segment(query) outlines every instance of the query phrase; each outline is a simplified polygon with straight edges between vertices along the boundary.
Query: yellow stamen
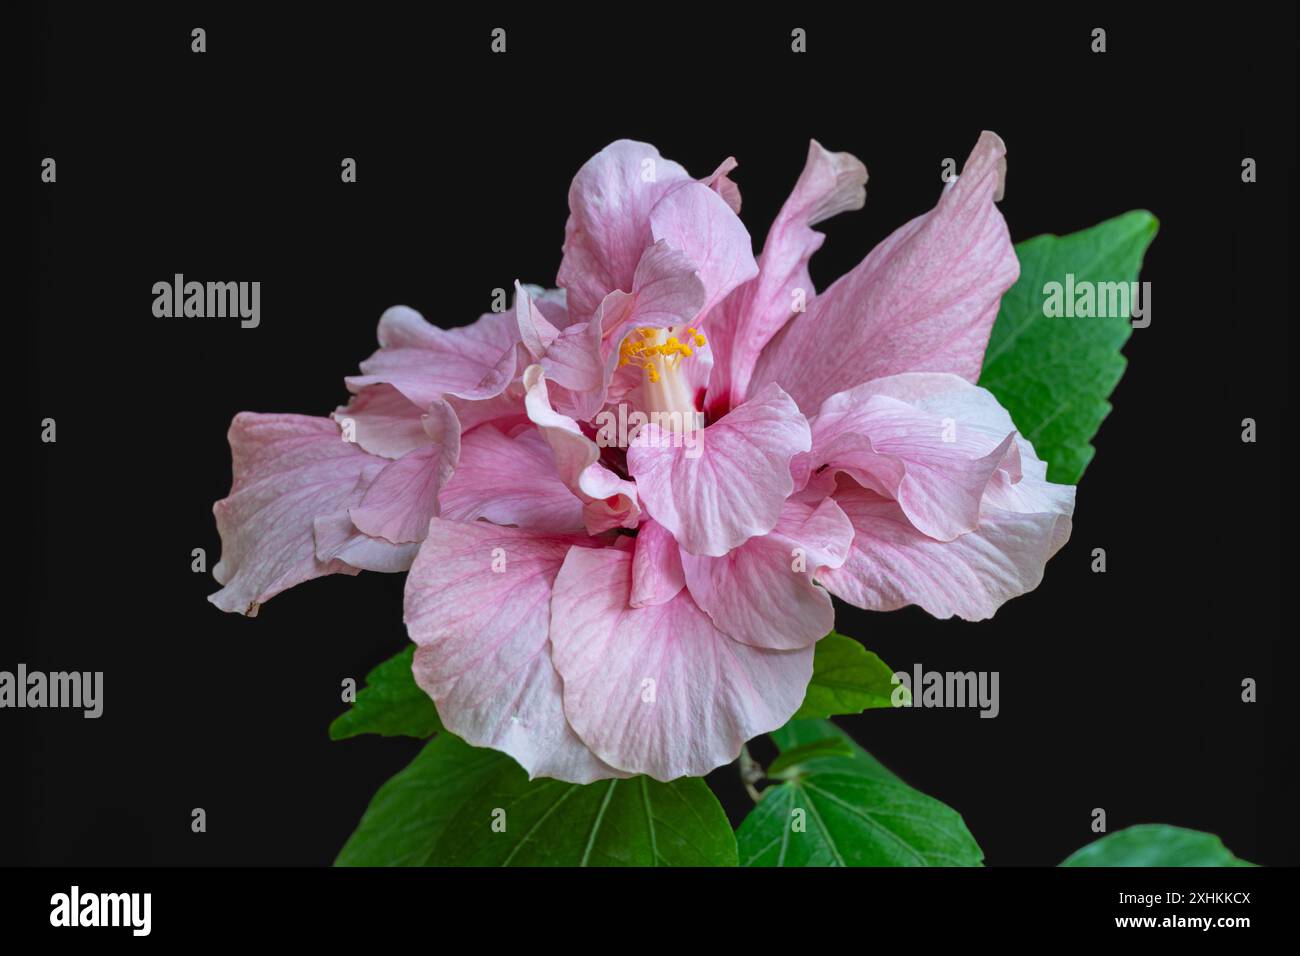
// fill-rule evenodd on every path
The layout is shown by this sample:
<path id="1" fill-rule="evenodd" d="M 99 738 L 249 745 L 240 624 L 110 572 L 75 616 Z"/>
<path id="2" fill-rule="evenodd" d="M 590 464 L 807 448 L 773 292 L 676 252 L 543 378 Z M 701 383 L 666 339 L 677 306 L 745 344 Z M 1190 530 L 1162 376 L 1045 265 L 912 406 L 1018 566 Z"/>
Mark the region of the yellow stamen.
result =
<path id="1" fill-rule="evenodd" d="M 681 341 L 675 335 L 669 334 L 674 330 L 652 327 L 637 328 L 640 338 L 628 337 L 620 347 L 619 368 L 633 363 L 645 371 L 650 382 L 657 383 L 664 371 L 675 371 L 683 358 L 690 357 L 695 353 L 691 346 Z M 688 326 L 684 332 L 697 348 L 705 346 L 707 342 L 705 336 Z"/>

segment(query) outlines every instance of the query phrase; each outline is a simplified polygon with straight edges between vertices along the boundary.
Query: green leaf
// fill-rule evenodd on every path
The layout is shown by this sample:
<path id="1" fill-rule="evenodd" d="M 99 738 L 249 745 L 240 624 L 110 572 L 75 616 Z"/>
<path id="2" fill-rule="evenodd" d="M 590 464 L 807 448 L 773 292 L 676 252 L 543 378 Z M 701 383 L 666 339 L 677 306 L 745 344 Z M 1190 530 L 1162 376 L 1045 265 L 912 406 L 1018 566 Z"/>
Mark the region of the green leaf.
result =
<path id="1" fill-rule="evenodd" d="M 827 721 L 793 721 L 772 736 L 785 753 L 831 736 L 844 740 L 851 754 L 806 755 L 790 780 L 767 790 L 737 831 L 741 863 L 747 866 L 979 866 L 984 856 L 957 812 L 908 786 Z"/>
<path id="2" fill-rule="evenodd" d="M 1015 245 L 1021 268 L 1020 280 L 1004 295 L 991 335 L 979 384 L 990 390 L 1008 411 L 1021 434 L 1033 444 L 1040 458 L 1049 463 L 1048 479 L 1063 483 L 1076 483 L 1095 452 L 1090 442 L 1111 408 L 1108 399 L 1122 375 L 1127 362 L 1119 351 L 1132 332 L 1130 318 L 1045 317 L 1045 285 L 1050 282 L 1065 283 L 1068 272 L 1080 283 L 1134 282 L 1138 277 L 1144 254 L 1159 226 L 1151 212 L 1133 211 L 1067 236 L 1041 235 Z"/>
<path id="3" fill-rule="evenodd" d="M 785 750 L 767 767 L 766 776 L 775 779 L 780 779 L 786 776 L 792 776 L 802 771 L 804 764 L 816 758 L 835 756 L 852 757 L 855 751 L 841 738 L 832 737 Z"/>
<path id="4" fill-rule="evenodd" d="M 442 729 L 436 708 L 431 698 L 415 683 L 412 673 L 413 644 L 401 653 L 376 667 L 366 677 L 366 686 L 359 691 L 352 707 L 334 720 L 329 727 L 330 739 L 339 740 L 368 733 L 386 736 L 407 736 L 427 738 Z"/>
<path id="5" fill-rule="evenodd" d="M 719 803 L 702 779 L 689 777 L 663 784 L 645 777 L 602 781 L 584 786 L 547 779 L 533 780 L 511 759 L 494 751 L 474 748 L 445 732 L 430 742 L 412 764 L 382 787 L 339 857 L 337 865 L 377 865 L 736 866 L 736 839 Z"/>
<path id="6" fill-rule="evenodd" d="M 460 809 L 434 853 L 438 865 L 591 866 L 737 866 L 736 839 L 721 806 L 701 778 L 683 778 L 664 784 L 643 776 L 625 780 L 607 780 L 583 786 L 541 779 L 528 782 L 522 769 L 515 767 L 489 783 Z M 504 833 L 493 830 L 494 820 L 505 821 Z"/>
<path id="7" fill-rule="evenodd" d="M 372 799 L 357 828 L 344 846 L 335 862 L 335 866 L 419 866 L 428 864 L 448 822 L 463 803 L 502 770 L 503 756 L 493 751 L 473 748 L 449 734 L 441 734 L 423 748 L 413 762 L 383 785 Z"/>
<path id="8" fill-rule="evenodd" d="M 858 641 L 832 631 L 815 645 L 814 670 L 805 699 L 793 719 L 800 719 L 859 713 L 870 708 L 890 707 L 895 686 L 891 683 L 893 671 L 875 654 L 867 649 Z M 903 687 L 904 698 L 910 703 L 910 693 Z"/>
<path id="9" fill-rule="evenodd" d="M 1164 824 L 1145 824 L 1127 828 L 1108 835 L 1078 850 L 1059 865 L 1067 867 L 1237 867 L 1254 865 L 1233 855 L 1216 835 Z"/>
<path id="10" fill-rule="evenodd" d="M 792 720 L 770 735 L 782 752 L 832 737 L 840 739 L 847 745 L 860 769 L 863 773 L 901 782 L 898 777 L 856 743 L 848 733 L 831 721 L 822 719 Z M 821 766 L 816 760 L 810 760 L 806 763 L 815 769 Z M 832 769 L 838 765 L 831 764 Z"/>

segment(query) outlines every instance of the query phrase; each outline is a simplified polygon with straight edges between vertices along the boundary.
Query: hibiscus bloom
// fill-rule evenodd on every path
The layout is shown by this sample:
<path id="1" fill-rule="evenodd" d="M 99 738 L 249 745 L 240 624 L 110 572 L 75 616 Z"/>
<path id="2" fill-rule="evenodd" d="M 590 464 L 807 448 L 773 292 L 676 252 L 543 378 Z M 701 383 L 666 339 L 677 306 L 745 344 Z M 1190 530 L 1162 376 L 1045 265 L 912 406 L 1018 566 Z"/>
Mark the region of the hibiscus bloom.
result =
<path id="1" fill-rule="evenodd" d="M 405 621 L 417 648 L 413 676 L 436 703 L 443 725 L 469 742 L 507 752 L 531 774 L 578 782 L 642 773 L 661 780 L 700 775 L 734 759 L 745 741 L 783 725 L 803 701 L 817 640 L 833 628 L 832 596 L 873 611 L 915 604 L 939 618 L 987 619 L 1004 601 L 1037 587 L 1046 562 L 1069 537 L 1074 488 L 1046 481 L 1046 467 L 994 397 L 975 384 L 1001 296 L 1018 277 L 1017 261 L 998 207 L 1005 174 L 1005 146 L 987 131 L 932 210 L 899 228 L 830 288 L 815 295 L 807 263 L 824 238 L 813 226 L 865 202 L 866 169 L 856 158 L 811 144 L 806 165 L 755 260 L 728 160 L 702 181 L 646 144 L 619 140 L 588 160 L 573 181 L 557 290 L 517 285 L 513 309 L 446 332 L 404 307 L 390 309 L 379 321 L 379 348 L 347 382 L 353 398 L 330 418 L 242 413 L 231 424 L 234 488 L 215 508 L 223 549 L 214 604 L 249 614 L 278 591 L 323 574 L 407 570 Z"/>

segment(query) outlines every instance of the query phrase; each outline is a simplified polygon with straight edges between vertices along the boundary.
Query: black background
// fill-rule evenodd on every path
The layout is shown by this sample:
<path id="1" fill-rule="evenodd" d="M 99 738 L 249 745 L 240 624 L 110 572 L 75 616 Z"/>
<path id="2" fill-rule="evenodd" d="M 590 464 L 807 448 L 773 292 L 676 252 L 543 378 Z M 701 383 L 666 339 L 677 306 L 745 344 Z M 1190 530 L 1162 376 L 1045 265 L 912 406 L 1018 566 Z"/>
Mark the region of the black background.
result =
<path id="1" fill-rule="evenodd" d="M 36 9 L 28 36 L 26 150 L 15 150 L 31 227 L 27 297 L 9 315 L 11 359 L 25 368 L 21 413 L 11 417 L 19 487 L 10 500 L 10 598 L 0 668 L 104 670 L 106 713 L 4 711 L 5 799 L 0 862 L 53 864 L 328 864 L 378 786 L 418 751 L 412 740 L 327 740 L 341 684 L 404 647 L 400 575 L 321 578 L 274 598 L 254 621 L 222 614 L 205 601 L 215 582 L 190 570 L 192 548 L 220 554 L 210 505 L 229 490 L 228 421 L 239 410 L 328 413 L 346 397 L 341 380 L 372 350 L 379 313 L 404 302 L 445 327 L 471 322 L 515 278 L 551 285 L 560 259 L 568 181 L 586 158 L 618 136 L 646 139 L 699 176 L 735 154 L 746 222 L 757 245 L 801 169 L 809 137 L 861 157 L 871 171 L 866 209 L 831 220 L 812 274 L 822 288 L 897 226 L 934 203 L 942 158 L 963 159 L 983 127 L 999 132 L 1010 150 L 1005 215 L 1014 239 L 1076 230 L 1136 207 L 1152 209 L 1162 223 L 1141 277 L 1153 283 L 1153 319 L 1125 348 L 1130 363 L 1079 489 L 1073 536 L 1038 588 L 981 624 L 935 621 L 916 609 L 881 615 L 841 608 L 838 625 L 898 668 L 999 670 L 1002 715 L 982 721 L 975 711 L 888 711 L 841 719 L 860 742 L 915 786 L 959 809 L 993 865 L 1052 865 L 1091 839 L 1091 810 L 1105 808 L 1110 829 L 1162 821 L 1216 832 L 1241 856 L 1265 864 L 1298 864 L 1294 635 L 1282 635 L 1282 483 L 1295 139 L 1295 9 L 1284 10 L 1168 16 L 1122 8 L 1051 16 L 1038 6 L 925 10 L 908 23 L 865 7 L 853 19 L 803 8 L 774 16 L 751 9 L 537 14 L 384 19 L 354 8 L 234 15 L 216 6 L 143 15 Z M 262 281 L 262 326 L 244 331 L 235 320 L 153 317 L 151 285 L 179 272 L 200 280 Z M 730 766 L 709 778 L 736 823 L 749 804 Z M 508 54 L 488 52 L 492 27 L 508 29 Z M 789 52 L 793 26 L 808 29 L 808 54 Z M 57 184 L 38 182 L 42 157 L 58 160 Z M 1089 52 L 1092 27 L 1108 29 L 1108 53 Z M 39 421 L 57 419 L 58 444 L 39 442 Z M 358 183 L 340 183 L 342 157 L 357 158 Z M 1242 157 L 1258 159 L 1259 182 L 1241 183 Z M 1258 680 L 1259 703 L 1240 702 L 1242 678 Z M 1239 441 L 1245 416 L 1259 421 L 1258 444 Z M 208 52 L 190 53 L 190 29 L 206 28 Z M 190 832 L 191 808 L 206 808 L 208 833 Z M 1106 548 L 1109 571 L 1090 573 L 1092 548 Z"/>

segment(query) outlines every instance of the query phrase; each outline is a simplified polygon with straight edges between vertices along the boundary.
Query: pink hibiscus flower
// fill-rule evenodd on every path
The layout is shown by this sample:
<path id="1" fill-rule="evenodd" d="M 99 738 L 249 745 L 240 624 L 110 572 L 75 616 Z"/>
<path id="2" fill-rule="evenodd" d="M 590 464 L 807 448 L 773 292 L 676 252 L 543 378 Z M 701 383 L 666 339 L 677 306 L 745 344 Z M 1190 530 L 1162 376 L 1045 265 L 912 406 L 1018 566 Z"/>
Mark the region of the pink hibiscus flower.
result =
<path id="1" fill-rule="evenodd" d="M 1018 264 L 999 211 L 1006 149 L 986 132 L 933 210 L 902 226 L 827 290 L 815 295 L 806 265 L 823 240 L 816 223 L 864 204 L 866 169 L 856 158 L 811 144 L 807 163 L 755 260 L 728 160 L 701 181 L 642 142 L 617 141 L 589 160 L 573 180 L 558 291 L 516 285 L 515 309 L 445 332 L 405 307 L 391 309 L 379 320 L 379 348 L 347 382 L 352 400 L 330 418 L 240 413 L 230 428 L 235 483 L 215 511 L 223 545 L 214 604 L 249 614 L 278 591 L 323 574 L 408 570 L 404 619 L 416 644 L 415 679 L 436 703 L 443 725 L 472 744 L 505 751 L 534 775 L 578 782 L 642 773 L 661 780 L 700 775 L 734 759 L 745 741 L 783 725 L 803 701 L 817 640 L 833 628 L 832 594 L 863 609 L 888 610 L 915 603 L 937 617 L 987 618 L 1007 599 L 1031 590 L 1069 534 L 1074 488 L 1047 482 L 1045 466 L 992 395 L 975 385 L 1001 295 L 1018 277 Z"/>

